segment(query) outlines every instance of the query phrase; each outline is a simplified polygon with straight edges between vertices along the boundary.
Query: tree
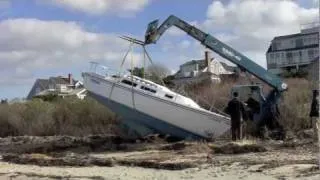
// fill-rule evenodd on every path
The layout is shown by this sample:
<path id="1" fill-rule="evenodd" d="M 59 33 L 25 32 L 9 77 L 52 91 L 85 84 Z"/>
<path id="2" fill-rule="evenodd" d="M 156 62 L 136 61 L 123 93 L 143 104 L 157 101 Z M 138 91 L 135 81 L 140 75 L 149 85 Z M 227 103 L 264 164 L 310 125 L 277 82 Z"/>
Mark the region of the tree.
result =
<path id="1" fill-rule="evenodd" d="M 171 88 L 173 88 L 175 85 L 173 81 L 175 77 L 173 76 L 175 75 L 170 75 L 164 78 L 163 79 L 164 84 L 168 87 Z"/>
<path id="2" fill-rule="evenodd" d="M 159 76 L 160 78 L 164 78 L 171 74 L 169 69 L 166 67 L 160 64 L 155 64 L 148 66 L 146 70 L 146 74 L 150 75 Z"/>
<path id="3" fill-rule="evenodd" d="M 143 68 L 135 67 L 134 66 L 133 70 L 129 70 L 130 73 L 131 71 L 133 75 L 136 76 L 143 78 L 144 74 L 144 68 L 142 67 Z"/>
<path id="4" fill-rule="evenodd" d="M 166 67 L 160 64 L 155 64 L 148 66 L 146 69 L 146 78 L 156 83 L 160 84 L 162 83 L 164 78 L 166 78 L 169 74 L 170 76 L 170 70 Z"/>
<path id="5" fill-rule="evenodd" d="M 147 79 L 159 84 L 162 84 L 163 81 L 165 81 L 167 76 L 170 75 L 170 70 L 164 66 L 159 64 L 155 64 L 147 67 L 146 70 L 142 67 L 141 68 L 137 67 L 134 67 L 133 70 L 128 69 L 130 70 L 127 71 L 132 72 L 133 75 L 136 76 Z M 167 84 L 166 81 L 165 84 Z"/>

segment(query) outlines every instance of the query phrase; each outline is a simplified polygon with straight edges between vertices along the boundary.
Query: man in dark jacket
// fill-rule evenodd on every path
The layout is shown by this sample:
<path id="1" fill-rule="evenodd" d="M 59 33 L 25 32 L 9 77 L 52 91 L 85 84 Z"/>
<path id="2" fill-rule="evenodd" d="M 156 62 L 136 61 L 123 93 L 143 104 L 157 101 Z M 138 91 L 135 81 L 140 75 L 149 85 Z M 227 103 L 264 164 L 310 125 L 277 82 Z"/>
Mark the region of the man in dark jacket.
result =
<path id="1" fill-rule="evenodd" d="M 254 99 L 252 94 L 247 95 L 249 96 L 249 97 L 245 103 L 247 104 L 248 109 L 249 109 L 247 113 L 248 119 L 252 120 L 253 121 L 257 119 L 254 118 L 254 114 L 259 114 L 260 112 L 260 103 L 256 100 Z"/>
<path id="2" fill-rule="evenodd" d="M 238 99 L 238 94 L 239 93 L 235 92 L 233 94 L 233 99 L 230 101 L 229 101 L 228 105 L 225 110 L 225 112 L 231 116 L 231 125 L 232 139 L 233 141 L 240 140 L 241 138 L 241 133 L 242 135 L 241 129 L 242 119 L 244 118 L 245 114 L 244 106 L 242 102 Z"/>
<path id="3" fill-rule="evenodd" d="M 318 90 L 314 90 L 313 92 L 313 96 L 311 105 L 310 116 L 312 122 L 313 130 L 314 128 L 315 139 L 318 140 L 319 132 L 318 133 L 319 129 L 319 101 L 318 96 L 319 98 L 319 92 Z"/>

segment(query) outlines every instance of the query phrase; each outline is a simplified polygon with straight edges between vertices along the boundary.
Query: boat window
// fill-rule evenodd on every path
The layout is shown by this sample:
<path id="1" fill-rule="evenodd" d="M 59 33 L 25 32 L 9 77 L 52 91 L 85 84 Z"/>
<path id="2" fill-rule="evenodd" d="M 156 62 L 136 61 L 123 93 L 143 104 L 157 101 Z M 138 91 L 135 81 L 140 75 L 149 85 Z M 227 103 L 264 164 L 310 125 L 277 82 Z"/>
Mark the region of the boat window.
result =
<path id="1" fill-rule="evenodd" d="M 137 84 L 132 82 L 128 80 L 122 80 L 121 82 L 128 85 L 136 87 L 137 85 Z"/>
<path id="2" fill-rule="evenodd" d="M 172 99 L 174 97 L 171 95 L 165 94 L 165 97 Z"/>
<path id="3" fill-rule="evenodd" d="M 156 90 L 149 88 L 145 86 L 141 86 L 141 89 L 154 93 L 156 93 Z"/>

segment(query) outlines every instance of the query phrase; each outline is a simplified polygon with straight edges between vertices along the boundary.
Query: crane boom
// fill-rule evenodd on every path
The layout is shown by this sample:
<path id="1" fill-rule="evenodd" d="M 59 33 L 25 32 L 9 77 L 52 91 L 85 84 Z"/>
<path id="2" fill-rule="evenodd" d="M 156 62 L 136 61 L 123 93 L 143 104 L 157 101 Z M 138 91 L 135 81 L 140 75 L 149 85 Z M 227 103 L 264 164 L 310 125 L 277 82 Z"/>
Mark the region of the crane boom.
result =
<path id="1" fill-rule="evenodd" d="M 152 21 L 148 26 L 145 37 L 145 44 L 157 43 L 156 42 L 166 30 L 172 26 L 175 26 L 202 43 L 205 46 L 218 54 L 224 58 L 239 66 L 242 69 L 247 71 L 255 76 L 275 89 L 275 91 L 280 92 L 287 90 L 287 85 L 278 77 L 270 73 L 265 69 L 244 55 L 230 47 L 211 35 L 206 33 L 184 21 L 173 15 L 170 15 L 158 28 L 158 20 Z"/>

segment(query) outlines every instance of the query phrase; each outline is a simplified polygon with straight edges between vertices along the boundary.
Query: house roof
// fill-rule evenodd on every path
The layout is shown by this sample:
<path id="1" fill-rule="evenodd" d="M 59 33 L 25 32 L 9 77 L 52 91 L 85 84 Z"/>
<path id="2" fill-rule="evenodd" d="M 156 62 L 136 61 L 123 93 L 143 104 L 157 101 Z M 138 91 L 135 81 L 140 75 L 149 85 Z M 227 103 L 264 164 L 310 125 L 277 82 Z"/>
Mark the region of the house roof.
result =
<path id="1" fill-rule="evenodd" d="M 310 33 L 299 33 L 287 35 L 279 36 L 276 37 L 272 40 L 281 40 L 291 38 L 303 36 L 314 34 L 318 34 L 318 32 L 314 32 Z"/>
<path id="2" fill-rule="evenodd" d="M 276 50 L 272 50 L 271 45 L 269 47 L 267 53 L 272 52 L 287 51 L 298 50 L 303 49 L 314 48 L 319 47 L 319 44 L 314 44 L 310 45 L 304 46 L 299 47 L 291 48 Z"/>
<path id="3" fill-rule="evenodd" d="M 36 79 L 36 80 L 29 93 L 27 96 L 27 99 L 30 99 L 37 94 L 45 94 L 50 92 L 51 93 L 53 87 L 54 89 L 57 84 L 64 84 L 68 86 L 70 85 L 69 82 L 69 78 L 68 78 L 60 76 L 56 77 L 51 77 L 47 79 Z M 83 88 L 83 85 L 81 85 L 82 83 L 80 82 L 80 85 L 77 84 L 79 81 L 72 79 L 73 80 L 71 86 L 75 88 L 73 89 Z M 39 93 L 40 92 L 42 93 Z"/>
<path id="4" fill-rule="evenodd" d="M 182 63 L 182 67 L 184 65 L 196 64 L 200 64 L 205 63 L 205 60 L 203 59 L 199 59 L 201 60 L 192 60 L 187 62 L 183 64 Z"/>
<path id="5" fill-rule="evenodd" d="M 64 77 L 59 76 L 57 77 L 51 77 L 49 78 L 49 82 L 56 84 L 69 84 L 69 80 L 68 78 L 64 78 Z M 73 85 L 74 85 L 79 81 L 77 81 L 73 79 Z"/>
<path id="6" fill-rule="evenodd" d="M 182 66 L 194 64 L 199 64 L 199 70 L 204 70 L 206 67 L 206 63 L 204 59 L 200 59 L 202 60 L 192 60 L 185 63 L 180 66 Z M 226 70 L 232 72 L 234 72 L 235 71 L 237 67 L 235 66 L 231 66 L 223 62 L 219 61 L 219 62 L 225 69 Z M 211 63 L 214 59 L 215 58 L 211 58 Z M 178 73 L 181 71 L 179 70 L 177 73 Z"/>
<path id="7" fill-rule="evenodd" d="M 270 44 L 268 48 L 267 53 L 272 52 L 271 49 L 272 51 L 272 44 Z"/>
<path id="8" fill-rule="evenodd" d="M 277 40 L 281 40 L 297 37 L 309 35 L 318 34 L 318 32 L 313 32 L 309 33 L 299 33 L 287 35 L 280 36 L 274 37 L 272 41 Z M 292 48 L 277 50 L 272 50 L 272 43 L 271 43 L 267 51 L 267 53 L 272 52 L 284 51 L 295 50 L 303 49 L 308 48 L 318 47 L 320 45 L 316 44 L 305 46 L 300 47 Z"/>
<path id="9" fill-rule="evenodd" d="M 48 89 L 49 87 L 49 80 L 47 79 L 39 79 L 37 80 L 39 85 L 41 88 L 42 89 Z"/>
<path id="10" fill-rule="evenodd" d="M 223 62 L 220 62 L 220 63 L 225 69 L 227 71 L 231 72 L 235 72 L 237 67 L 235 66 L 231 66 Z"/>
<path id="11" fill-rule="evenodd" d="M 36 81 L 38 85 L 42 91 L 48 89 L 50 89 L 49 85 L 52 84 L 64 84 L 69 85 L 69 81 L 68 78 L 60 77 L 51 77 L 48 79 L 37 79 Z M 77 81 L 73 79 L 73 85 L 74 85 L 79 81 Z"/>
<path id="12" fill-rule="evenodd" d="M 200 65 L 199 66 L 199 70 L 201 70 L 205 68 L 206 68 L 206 63 L 205 59 L 202 59 L 198 60 L 192 60 L 185 63 L 180 66 L 182 66 L 196 64 Z M 213 59 L 215 58 L 211 58 L 211 61 L 215 60 Z"/>

